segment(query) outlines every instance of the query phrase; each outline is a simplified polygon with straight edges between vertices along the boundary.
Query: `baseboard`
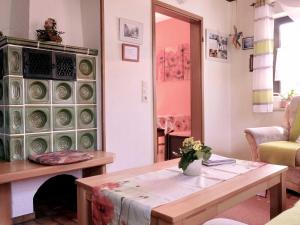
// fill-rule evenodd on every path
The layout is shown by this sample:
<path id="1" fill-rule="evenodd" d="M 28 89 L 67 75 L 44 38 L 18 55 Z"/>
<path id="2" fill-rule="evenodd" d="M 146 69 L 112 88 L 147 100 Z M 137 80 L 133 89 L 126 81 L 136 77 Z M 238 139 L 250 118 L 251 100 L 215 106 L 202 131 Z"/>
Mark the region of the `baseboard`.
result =
<path id="1" fill-rule="evenodd" d="M 35 219 L 35 213 L 31 213 L 31 214 L 24 215 L 17 217 L 13 218 L 13 224 L 17 224 L 26 222 L 31 221 Z"/>

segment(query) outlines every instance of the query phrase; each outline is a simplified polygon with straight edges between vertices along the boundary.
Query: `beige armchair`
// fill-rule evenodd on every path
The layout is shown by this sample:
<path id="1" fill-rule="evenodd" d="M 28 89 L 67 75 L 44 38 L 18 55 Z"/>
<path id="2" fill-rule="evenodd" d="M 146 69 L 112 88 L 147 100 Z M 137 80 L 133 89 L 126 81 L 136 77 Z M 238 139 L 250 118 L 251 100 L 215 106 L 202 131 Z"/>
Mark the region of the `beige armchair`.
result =
<path id="1" fill-rule="evenodd" d="M 300 104 L 300 96 L 295 96 L 292 100 L 285 112 L 285 121 L 284 126 L 280 127 L 280 126 L 267 127 L 249 128 L 245 129 L 245 135 L 248 142 L 251 150 L 252 160 L 257 161 L 264 161 L 270 163 L 282 164 L 290 166 L 289 167 L 286 180 L 287 182 L 287 188 L 295 191 L 300 193 L 300 143 L 295 142 L 298 138 L 300 129 L 300 108 L 298 112 Z M 264 155 L 263 148 L 266 146 L 273 151 L 271 151 L 271 160 L 267 159 Z M 288 163 L 280 158 L 289 157 L 292 163 Z M 292 154 L 288 153 L 290 145 L 294 149 Z M 287 153 L 285 156 L 285 151 L 287 148 Z M 288 156 L 286 155 L 291 154 Z"/>

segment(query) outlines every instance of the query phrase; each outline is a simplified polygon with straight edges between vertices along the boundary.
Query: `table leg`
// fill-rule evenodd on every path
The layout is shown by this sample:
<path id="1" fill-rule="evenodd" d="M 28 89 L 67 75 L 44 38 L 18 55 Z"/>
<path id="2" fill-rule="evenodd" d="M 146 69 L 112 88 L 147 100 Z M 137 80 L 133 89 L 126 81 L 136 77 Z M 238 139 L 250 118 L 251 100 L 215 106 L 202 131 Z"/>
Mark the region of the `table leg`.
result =
<path id="1" fill-rule="evenodd" d="M 10 183 L 6 183 L 4 184 L 0 184 L 0 224 L 11 225 L 12 223 L 12 218 L 11 220 L 12 215 L 12 211 L 11 194 L 11 185 Z"/>
<path id="2" fill-rule="evenodd" d="M 285 172 L 280 175 L 280 183 L 270 188 L 270 216 L 271 220 L 273 218 L 282 212 L 286 207 L 286 189 L 285 178 L 286 174 Z"/>
<path id="3" fill-rule="evenodd" d="M 104 165 L 100 166 L 97 166 L 83 169 L 82 172 L 83 179 L 84 177 L 88 177 L 98 175 L 104 174 L 106 171 L 106 166 Z"/>
<path id="4" fill-rule="evenodd" d="M 88 225 L 89 223 L 89 215 L 88 210 L 89 205 L 87 199 L 87 193 L 85 189 L 79 186 L 77 186 L 77 214 L 78 224 L 83 225 Z"/>

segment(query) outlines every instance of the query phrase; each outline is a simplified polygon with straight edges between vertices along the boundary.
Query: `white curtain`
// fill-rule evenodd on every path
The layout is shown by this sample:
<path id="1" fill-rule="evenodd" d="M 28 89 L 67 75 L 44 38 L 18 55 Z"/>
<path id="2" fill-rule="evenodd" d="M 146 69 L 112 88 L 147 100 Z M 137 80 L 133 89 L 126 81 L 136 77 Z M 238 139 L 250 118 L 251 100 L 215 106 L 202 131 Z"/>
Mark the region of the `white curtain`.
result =
<path id="1" fill-rule="evenodd" d="M 254 59 L 253 64 L 254 68 L 253 75 L 253 112 L 273 112 L 273 64 L 274 32 L 274 21 L 272 15 L 272 5 L 267 4 L 265 0 L 257 0 L 255 8 L 254 29 Z"/>

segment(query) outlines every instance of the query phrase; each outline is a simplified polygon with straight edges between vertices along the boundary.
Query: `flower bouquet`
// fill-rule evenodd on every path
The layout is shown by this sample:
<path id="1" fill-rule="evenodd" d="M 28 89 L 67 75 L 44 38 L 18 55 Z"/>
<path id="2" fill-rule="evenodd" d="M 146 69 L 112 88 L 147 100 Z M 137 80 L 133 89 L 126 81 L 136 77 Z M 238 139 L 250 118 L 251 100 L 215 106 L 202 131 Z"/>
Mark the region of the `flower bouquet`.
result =
<path id="1" fill-rule="evenodd" d="M 206 146 L 199 141 L 194 141 L 194 137 L 190 137 L 185 139 L 182 144 L 182 148 L 180 148 L 180 156 L 181 158 L 179 162 L 179 168 L 181 168 L 186 175 L 194 175 L 192 176 L 200 175 L 201 171 L 202 164 L 202 160 L 204 160 L 205 161 L 209 159 L 212 153 L 211 152 L 212 149 L 210 147 Z"/>

